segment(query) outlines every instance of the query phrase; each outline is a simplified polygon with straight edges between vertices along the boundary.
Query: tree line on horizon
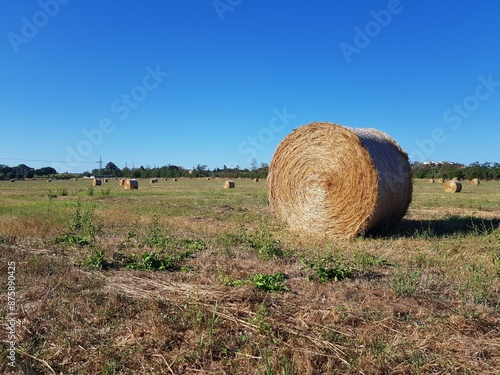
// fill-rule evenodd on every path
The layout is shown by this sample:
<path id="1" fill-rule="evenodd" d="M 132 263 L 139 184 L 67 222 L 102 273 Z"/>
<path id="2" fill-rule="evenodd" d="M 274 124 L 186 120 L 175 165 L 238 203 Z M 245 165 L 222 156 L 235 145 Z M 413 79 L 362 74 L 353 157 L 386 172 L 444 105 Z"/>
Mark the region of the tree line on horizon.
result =
<path id="1" fill-rule="evenodd" d="M 470 180 L 476 178 L 487 180 L 495 180 L 500 179 L 500 164 L 488 162 L 482 163 L 476 162 L 472 163 L 467 166 L 461 164 L 449 162 L 439 163 L 425 163 L 415 162 L 411 164 L 413 178 L 422 179 L 437 179 L 435 178 L 451 179 L 455 177 L 461 179 Z"/>
<path id="2" fill-rule="evenodd" d="M 46 177 L 64 179 L 83 177 L 100 176 L 127 178 L 178 178 L 182 177 L 189 178 L 210 177 L 233 178 L 267 178 L 269 167 L 267 163 L 261 163 L 259 167 L 253 160 L 251 168 L 242 168 L 238 167 L 230 168 L 225 165 L 221 168 L 215 168 L 211 170 L 205 165 L 199 164 L 195 167 L 188 169 L 170 164 L 160 167 L 141 166 L 133 169 L 125 167 L 121 169 L 112 162 L 108 162 L 103 170 L 95 169 L 81 173 L 58 173 L 53 167 L 32 168 L 24 164 L 12 167 L 0 163 L 0 180 L 42 178 Z M 467 166 L 453 162 L 437 163 L 427 163 L 413 162 L 411 166 L 413 178 L 422 179 L 440 178 L 449 179 L 455 177 L 461 179 L 470 179 L 477 178 L 485 180 L 500 179 L 500 164 L 488 162 L 482 163 L 476 162 Z"/>
<path id="3" fill-rule="evenodd" d="M 242 169 L 238 166 L 231 168 L 225 165 L 221 168 L 215 168 L 211 170 L 205 165 L 199 164 L 195 167 L 188 169 L 170 164 L 160 167 L 141 166 L 133 169 L 127 167 L 120 169 L 114 162 L 108 162 L 103 170 L 95 169 L 81 173 L 58 173 L 53 167 L 44 167 L 39 169 L 35 169 L 23 164 L 12 167 L 0 164 L 0 180 L 19 179 L 46 178 L 64 179 L 93 176 L 98 177 L 141 178 L 177 178 L 184 177 L 188 178 L 209 177 L 234 178 L 263 178 L 267 177 L 268 171 L 268 165 L 262 162 L 258 168 L 254 161 L 250 169 L 246 168 Z"/>

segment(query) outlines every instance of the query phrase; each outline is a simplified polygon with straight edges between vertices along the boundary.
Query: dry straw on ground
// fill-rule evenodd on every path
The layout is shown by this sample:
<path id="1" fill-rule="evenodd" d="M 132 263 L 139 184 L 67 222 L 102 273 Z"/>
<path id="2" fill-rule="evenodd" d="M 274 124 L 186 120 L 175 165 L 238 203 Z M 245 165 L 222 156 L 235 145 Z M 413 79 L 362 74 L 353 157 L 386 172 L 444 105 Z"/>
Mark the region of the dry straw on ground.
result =
<path id="1" fill-rule="evenodd" d="M 474 185 L 478 185 L 480 184 L 480 180 L 477 178 L 475 178 L 471 180 L 471 184 Z"/>
<path id="2" fill-rule="evenodd" d="M 129 190 L 138 189 L 139 184 L 137 179 L 126 179 L 123 184 L 124 188 L 125 189 Z"/>
<path id="3" fill-rule="evenodd" d="M 405 214 L 411 201 L 412 193 L 411 171 L 407 155 L 394 140 L 385 134 L 374 129 L 355 129 L 329 123 L 313 123 L 298 128 L 289 135 L 278 145 L 270 165 L 267 182 L 270 206 L 278 218 L 286 222 L 291 229 L 299 232 L 337 237 L 351 237 L 368 230 L 387 227 L 398 223 Z"/>
<path id="4" fill-rule="evenodd" d="M 95 186 L 100 186 L 102 182 L 101 181 L 100 179 L 95 178 L 94 180 L 93 178 L 92 185 Z"/>
<path id="5" fill-rule="evenodd" d="M 226 189 L 235 188 L 235 184 L 234 181 L 230 180 L 226 180 L 224 184 L 224 188 Z"/>
<path id="6" fill-rule="evenodd" d="M 447 181 L 443 186 L 444 191 L 450 193 L 460 192 L 462 189 L 462 185 L 459 181 L 455 180 L 449 180 L 451 181 Z"/>

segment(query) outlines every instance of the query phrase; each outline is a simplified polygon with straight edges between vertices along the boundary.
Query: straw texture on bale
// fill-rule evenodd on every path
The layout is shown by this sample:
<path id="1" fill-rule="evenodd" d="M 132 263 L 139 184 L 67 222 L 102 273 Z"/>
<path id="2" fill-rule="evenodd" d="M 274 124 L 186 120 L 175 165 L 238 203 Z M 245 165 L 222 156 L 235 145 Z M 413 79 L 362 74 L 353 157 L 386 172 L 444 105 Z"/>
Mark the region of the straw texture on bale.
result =
<path id="1" fill-rule="evenodd" d="M 471 180 L 471 184 L 474 185 L 478 185 L 480 184 L 480 180 L 477 178 L 475 178 Z"/>
<path id="2" fill-rule="evenodd" d="M 304 233 L 346 238 L 352 237 L 365 231 L 387 227 L 397 224 L 405 214 L 412 198 L 412 186 L 411 171 L 407 155 L 392 138 L 377 130 L 349 128 L 331 123 L 319 122 L 309 124 L 296 129 L 280 143 L 274 153 L 269 169 L 267 181 L 270 207 L 278 218 L 287 223 L 292 230 Z"/>
<path id="3" fill-rule="evenodd" d="M 235 184 L 234 181 L 228 180 L 226 180 L 224 184 L 224 188 L 226 189 L 235 188 Z"/>
<path id="4" fill-rule="evenodd" d="M 460 192 L 462 189 L 462 185 L 459 181 L 455 180 L 449 180 L 451 181 L 447 181 L 443 186 L 444 191 L 450 193 Z"/>
<path id="5" fill-rule="evenodd" d="M 129 190 L 138 189 L 139 184 L 137 179 L 126 179 L 123 184 L 124 188 L 125 189 Z"/>
<path id="6" fill-rule="evenodd" d="M 101 180 L 96 178 L 92 180 L 94 181 L 92 182 L 93 186 L 100 186 L 102 182 L 101 181 Z"/>

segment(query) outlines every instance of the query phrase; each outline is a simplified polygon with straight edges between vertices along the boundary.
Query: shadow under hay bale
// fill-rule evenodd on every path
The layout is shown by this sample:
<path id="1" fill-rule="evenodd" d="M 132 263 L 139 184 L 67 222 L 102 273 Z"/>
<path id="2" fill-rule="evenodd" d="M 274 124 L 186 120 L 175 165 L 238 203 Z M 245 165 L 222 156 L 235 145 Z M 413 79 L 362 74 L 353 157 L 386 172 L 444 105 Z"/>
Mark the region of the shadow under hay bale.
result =
<path id="1" fill-rule="evenodd" d="M 392 138 L 377 130 L 349 128 L 331 123 L 312 123 L 296 129 L 283 140 L 276 149 L 271 162 L 267 182 L 270 206 L 277 217 L 288 224 L 291 230 L 303 233 L 349 238 L 366 231 L 393 226 L 399 222 L 405 214 L 412 198 L 412 187 L 411 170 L 407 155 Z"/>
<path id="2" fill-rule="evenodd" d="M 455 180 L 449 180 L 451 181 L 447 181 L 443 186 L 444 191 L 450 193 L 457 193 L 461 191 L 462 189 L 462 185 L 459 181 Z"/>
<path id="3" fill-rule="evenodd" d="M 138 188 L 139 184 L 137 179 L 126 179 L 124 182 L 123 187 L 124 185 L 124 189 L 129 190 L 139 189 Z"/>

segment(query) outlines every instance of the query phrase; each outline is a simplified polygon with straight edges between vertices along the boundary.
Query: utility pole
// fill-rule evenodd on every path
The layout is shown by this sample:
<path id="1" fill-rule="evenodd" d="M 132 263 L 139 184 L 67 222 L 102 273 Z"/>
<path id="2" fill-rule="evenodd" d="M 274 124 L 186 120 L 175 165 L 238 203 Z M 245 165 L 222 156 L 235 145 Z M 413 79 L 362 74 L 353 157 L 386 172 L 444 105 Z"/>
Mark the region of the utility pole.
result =
<path id="1" fill-rule="evenodd" d="M 98 162 L 99 164 L 99 177 L 101 176 L 102 172 L 101 173 L 102 167 L 102 158 L 100 155 L 100 158 Z"/>

